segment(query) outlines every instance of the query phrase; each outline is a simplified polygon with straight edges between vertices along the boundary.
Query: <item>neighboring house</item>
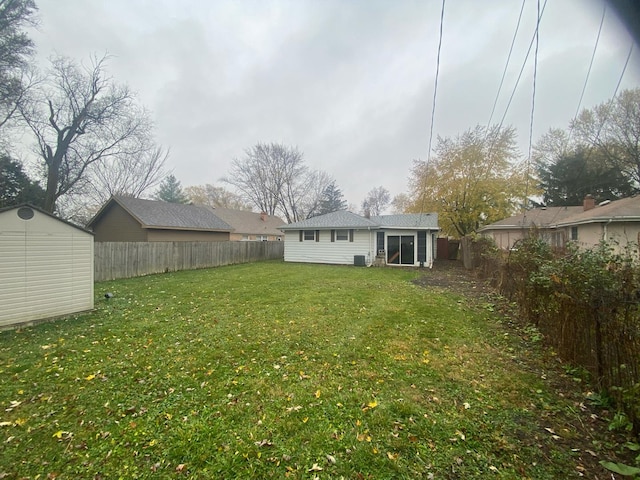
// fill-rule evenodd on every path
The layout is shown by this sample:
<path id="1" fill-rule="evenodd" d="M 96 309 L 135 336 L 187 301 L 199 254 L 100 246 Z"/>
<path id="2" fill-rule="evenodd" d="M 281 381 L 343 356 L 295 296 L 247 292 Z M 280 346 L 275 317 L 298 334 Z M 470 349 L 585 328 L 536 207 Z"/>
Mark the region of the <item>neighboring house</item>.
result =
<path id="1" fill-rule="evenodd" d="M 435 256 L 436 234 L 439 229 L 436 214 L 412 214 L 379 216 L 368 218 L 346 211 L 337 211 L 279 227 L 285 231 L 285 261 L 292 262 L 363 265 L 431 266 Z"/>
<path id="2" fill-rule="evenodd" d="M 535 208 L 514 216 L 496 222 L 479 229 L 478 233 L 486 237 L 492 238 L 499 248 L 509 250 L 519 241 L 530 236 L 534 232 L 546 241 L 551 246 L 560 248 L 564 246 L 566 241 L 565 234 L 563 229 L 558 230 L 556 226 L 557 222 L 583 211 L 583 206 L 563 206 L 561 207 L 547 207 Z"/>
<path id="3" fill-rule="evenodd" d="M 280 241 L 284 239 L 284 232 L 278 227 L 283 224 L 283 220 L 275 216 L 268 215 L 264 212 L 260 213 L 218 207 L 213 208 L 214 214 L 232 227 L 233 231 L 230 235 L 230 240 L 235 241 Z"/>
<path id="4" fill-rule="evenodd" d="M 640 196 L 613 201 L 607 201 L 596 205 L 593 197 L 587 195 L 581 207 L 553 207 L 533 209 L 523 214 L 494 223 L 479 230 L 481 234 L 493 238 L 498 246 L 505 249 L 513 248 L 514 242 L 529 235 L 533 230 L 552 246 L 561 248 L 571 241 L 583 248 L 591 248 L 603 241 L 608 242 L 617 249 L 622 248 L 629 244 L 637 246 L 640 239 Z"/>
<path id="5" fill-rule="evenodd" d="M 118 196 L 112 196 L 86 226 L 95 233 L 95 242 L 133 242 L 188 241 L 192 242 L 207 241 L 228 241 L 233 227 L 214 214 L 212 209 L 204 206 L 188 205 Z"/>
<path id="6" fill-rule="evenodd" d="M 91 233 L 77 226 L 60 219 L 31 205 L 23 205 L 0 209 L 0 293 L 0 327 L 33 322 L 93 309 L 94 303 L 94 239 Z"/>
<path id="7" fill-rule="evenodd" d="M 567 239 L 572 241 L 582 248 L 591 248 L 604 241 L 611 245 L 618 252 L 628 246 L 637 248 L 640 243 L 640 195 L 619 200 L 603 202 L 558 222 L 556 226 L 558 230 L 563 230 Z"/>

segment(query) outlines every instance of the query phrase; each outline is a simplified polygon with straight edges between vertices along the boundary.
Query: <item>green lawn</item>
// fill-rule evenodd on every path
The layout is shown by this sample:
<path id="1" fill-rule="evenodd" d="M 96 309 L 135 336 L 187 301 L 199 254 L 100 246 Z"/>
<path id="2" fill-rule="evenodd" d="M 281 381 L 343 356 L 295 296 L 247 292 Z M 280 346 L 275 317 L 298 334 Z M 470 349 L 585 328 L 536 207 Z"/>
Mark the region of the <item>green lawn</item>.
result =
<path id="1" fill-rule="evenodd" d="M 509 334 L 490 307 L 444 291 L 412 285 L 419 270 L 363 268 L 267 262 L 101 283 L 96 285 L 96 310 L 89 314 L 0 334 L 0 478 L 8 478 L 332 478 L 576 478 L 584 452 L 573 445 L 571 428 L 560 429 L 558 418 L 576 406 L 560 398 L 538 369 L 530 366 L 522 338 Z M 115 296 L 107 301 L 102 295 L 109 290 Z"/>

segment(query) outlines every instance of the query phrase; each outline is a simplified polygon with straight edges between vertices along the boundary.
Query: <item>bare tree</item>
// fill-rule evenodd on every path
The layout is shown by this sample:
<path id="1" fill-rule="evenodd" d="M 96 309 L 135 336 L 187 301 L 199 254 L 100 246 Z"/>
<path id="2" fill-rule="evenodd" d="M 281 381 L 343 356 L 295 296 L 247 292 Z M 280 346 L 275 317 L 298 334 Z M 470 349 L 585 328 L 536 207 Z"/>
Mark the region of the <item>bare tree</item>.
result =
<path id="1" fill-rule="evenodd" d="M 304 219 L 314 204 L 320 201 L 320 197 L 315 198 L 318 191 L 323 191 L 327 184 L 318 187 L 329 177 L 321 172 L 310 172 L 303 162 L 303 154 L 295 147 L 290 147 L 275 143 L 259 143 L 247 150 L 243 159 L 233 159 L 230 175 L 222 180 L 236 187 L 247 200 L 256 207 L 270 215 L 281 213 L 289 223 Z"/>
<path id="2" fill-rule="evenodd" d="M 593 108 L 583 110 L 570 126 L 575 136 L 579 141 L 588 145 L 600 152 L 610 165 L 623 173 L 631 182 L 636 190 L 640 190 L 640 87 L 628 90 L 624 90 L 612 99 Z"/>
<path id="3" fill-rule="evenodd" d="M 222 187 L 216 186 L 209 184 L 186 187 L 184 190 L 190 201 L 196 204 L 206 205 L 212 207 L 220 207 L 241 210 L 251 211 L 252 207 L 238 195 Z"/>
<path id="4" fill-rule="evenodd" d="M 139 197 L 149 190 L 159 185 L 165 175 L 165 164 L 170 151 L 159 146 L 151 147 L 134 156 L 123 155 L 113 158 L 103 158 L 92 164 L 88 171 L 88 177 L 92 188 L 85 189 L 85 193 L 96 205 L 102 205 L 113 195 L 119 195 L 133 197 Z"/>
<path id="5" fill-rule="evenodd" d="M 393 197 L 391 202 L 392 212 L 395 214 L 402 214 L 406 212 L 410 205 L 410 199 L 408 195 L 404 193 L 400 193 Z"/>
<path id="6" fill-rule="evenodd" d="M 380 215 L 389 204 L 390 202 L 390 195 L 387 189 L 381 186 L 374 188 L 368 192 L 362 203 L 362 209 L 365 215 Z"/>
<path id="7" fill-rule="evenodd" d="M 24 27 L 35 25 L 35 13 L 37 9 L 34 0 L 0 0 L 0 128 L 9 122 L 24 104 L 28 91 L 33 85 L 33 78 L 30 72 L 29 61 L 33 51 L 33 43 L 23 30 Z"/>
<path id="8" fill-rule="evenodd" d="M 109 163 L 118 158 L 131 160 L 149 152 L 152 125 L 146 111 L 137 104 L 133 95 L 126 86 L 117 84 L 105 74 L 105 66 L 108 56 L 94 57 L 89 66 L 79 65 L 65 57 L 53 57 L 50 71 L 38 90 L 38 94 L 30 108 L 24 108 L 21 113 L 36 138 L 36 150 L 42 160 L 46 178 L 46 192 L 43 208 L 47 211 L 54 211 L 58 199 L 63 195 L 72 193 L 77 188 L 81 191 L 87 181 L 89 169 L 98 162 Z"/>

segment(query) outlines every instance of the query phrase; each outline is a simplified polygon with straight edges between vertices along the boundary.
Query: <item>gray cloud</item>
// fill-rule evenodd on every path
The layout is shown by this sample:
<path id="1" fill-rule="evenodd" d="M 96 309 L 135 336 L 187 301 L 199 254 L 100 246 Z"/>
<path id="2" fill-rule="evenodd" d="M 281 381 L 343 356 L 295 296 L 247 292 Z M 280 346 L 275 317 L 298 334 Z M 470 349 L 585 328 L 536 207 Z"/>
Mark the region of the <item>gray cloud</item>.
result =
<path id="1" fill-rule="evenodd" d="M 184 185 L 215 183 L 226 174 L 231 160 L 258 141 L 275 141 L 299 146 L 311 168 L 324 170 L 334 176 L 349 202 L 359 204 L 367 191 L 382 184 L 394 194 L 404 191 L 413 159 L 427 157 L 440 9 L 440 1 L 316 1 L 132 1 L 88 2 L 81 0 L 40 0 L 41 28 L 34 35 L 42 59 L 55 51 L 80 59 L 107 51 L 114 56 L 109 65 L 116 80 L 130 84 L 154 115 L 159 143 L 171 148 L 170 165 Z M 434 132 L 447 137 L 488 121 L 517 19 L 521 2 L 467 0 L 447 3 Z M 550 0 L 541 23 L 534 139 L 551 127 L 565 127 L 575 112 L 604 5 L 598 0 Z M 586 108 L 607 100 L 612 95 L 631 41 L 618 19 L 609 11 L 583 104 Z M 535 27 L 536 2 L 526 2 L 521 29 L 493 122 L 500 121 Z M 527 153 L 533 65 L 531 57 L 504 123 L 517 127 L 521 151 Z M 640 56 L 635 52 L 622 87 L 636 86 L 640 77 Z"/>

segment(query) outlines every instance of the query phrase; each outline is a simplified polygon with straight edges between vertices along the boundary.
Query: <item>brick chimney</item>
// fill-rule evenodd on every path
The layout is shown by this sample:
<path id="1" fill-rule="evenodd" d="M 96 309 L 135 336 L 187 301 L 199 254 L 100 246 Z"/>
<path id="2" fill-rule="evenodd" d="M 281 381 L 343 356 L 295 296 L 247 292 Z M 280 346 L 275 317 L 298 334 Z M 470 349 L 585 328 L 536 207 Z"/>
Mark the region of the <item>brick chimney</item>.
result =
<path id="1" fill-rule="evenodd" d="M 264 222 L 266 220 L 267 214 L 266 212 L 262 211 L 260 214 L 260 220 Z"/>
<path id="2" fill-rule="evenodd" d="M 583 202 L 583 210 L 586 211 L 595 208 L 595 201 L 594 197 L 590 194 L 587 194 L 584 199 Z"/>

